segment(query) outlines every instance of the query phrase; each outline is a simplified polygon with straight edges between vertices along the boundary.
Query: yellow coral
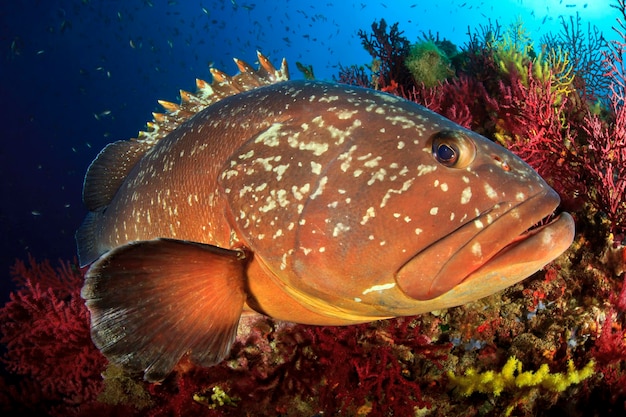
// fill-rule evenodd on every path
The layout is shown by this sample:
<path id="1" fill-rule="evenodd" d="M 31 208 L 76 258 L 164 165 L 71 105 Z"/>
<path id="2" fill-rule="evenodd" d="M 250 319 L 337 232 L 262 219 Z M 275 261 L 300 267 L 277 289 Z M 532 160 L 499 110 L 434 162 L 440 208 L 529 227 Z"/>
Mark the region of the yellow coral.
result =
<path id="1" fill-rule="evenodd" d="M 211 409 L 215 409 L 219 407 L 228 406 L 235 406 L 237 401 L 240 399 L 234 397 L 230 397 L 222 388 L 218 386 L 214 386 L 212 389 L 212 394 L 206 393 L 202 394 L 198 393 L 193 393 L 193 400 L 201 404 L 205 405 Z"/>
<path id="2" fill-rule="evenodd" d="M 557 93 L 558 100 L 574 91 L 573 85 L 574 75 L 573 66 L 569 58 L 569 54 L 561 49 L 547 49 L 535 56 L 531 38 L 524 27 L 522 20 L 518 18 L 518 20 L 509 26 L 501 40 L 490 45 L 493 50 L 495 59 L 502 73 L 509 74 L 512 70 L 518 74 L 523 85 L 529 87 L 529 74 L 539 80 L 546 80 L 550 77 L 552 91 Z"/>
<path id="3" fill-rule="evenodd" d="M 551 373 L 547 364 L 542 365 L 536 372 L 530 371 L 522 372 L 522 362 L 511 356 L 500 372 L 488 371 L 480 373 L 473 368 L 468 369 L 463 376 L 457 376 L 451 371 L 447 372 L 452 386 L 459 388 L 462 395 L 468 396 L 475 392 L 488 393 L 498 396 L 504 391 L 513 391 L 526 388 L 539 387 L 555 392 L 563 392 L 570 386 L 590 377 L 594 371 L 595 363 L 591 361 L 578 371 L 570 359 L 567 373 Z"/>

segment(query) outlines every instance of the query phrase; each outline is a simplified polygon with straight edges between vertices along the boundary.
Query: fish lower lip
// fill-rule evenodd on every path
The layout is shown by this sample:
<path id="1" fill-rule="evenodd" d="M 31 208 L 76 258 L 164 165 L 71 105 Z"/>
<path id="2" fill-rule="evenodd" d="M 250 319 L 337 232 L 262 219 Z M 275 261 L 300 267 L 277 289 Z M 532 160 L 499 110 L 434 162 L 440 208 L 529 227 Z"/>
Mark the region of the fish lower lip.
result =
<path id="1" fill-rule="evenodd" d="M 551 188 L 527 200 L 502 212 L 490 223 L 485 220 L 485 214 L 445 237 L 418 254 L 400 269 L 396 275 L 397 284 L 408 297 L 418 300 L 429 300 L 444 294 L 471 277 L 478 277 L 477 270 L 499 276 L 500 283 L 491 283 L 499 289 L 491 288 L 487 295 L 520 281 L 550 261 L 567 248 L 573 239 L 574 228 L 571 216 L 565 212 L 549 223 L 538 227 L 533 226 L 553 213 L 560 201 L 558 196 Z M 533 249 L 531 243 L 544 247 L 543 241 L 549 241 L 557 250 L 547 247 L 542 249 L 545 253 Z M 509 266 L 502 263 L 501 258 L 513 264 Z M 485 226 L 476 226 L 477 221 Z M 441 257 L 442 253 L 451 255 Z"/>

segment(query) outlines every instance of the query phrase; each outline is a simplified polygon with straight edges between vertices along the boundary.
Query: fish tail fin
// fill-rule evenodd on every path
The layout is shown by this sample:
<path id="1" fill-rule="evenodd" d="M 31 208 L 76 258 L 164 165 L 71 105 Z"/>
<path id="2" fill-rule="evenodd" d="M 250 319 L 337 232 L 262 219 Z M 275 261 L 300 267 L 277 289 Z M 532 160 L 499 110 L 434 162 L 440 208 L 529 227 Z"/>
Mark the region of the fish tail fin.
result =
<path id="1" fill-rule="evenodd" d="M 202 366 L 210 366 L 223 360 L 229 352 L 235 336 L 245 300 L 244 279 L 245 255 L 244 251 L 228 250 L 209 245 L 170 239 L 156 239 L 126 244 L 109 252 L 95 263 L 86 274 L 82 295 L 91 313 L 91 332 L 93 342 L 110 361 L 132 371 L 144 372 L 144 379 L 153 382 L 163 380 L 185 354 L 189 354 L 192 362 Z"/>
<path id="2" fill-rule="evenodd" d="M 77 250 L 79 261 L 81 267 L 85 266 L 93 262 L 101 256 L 102 252 L 98 250 L 96 244 L 97 240 L 96 237 L 97 225 L 102 216 L 102 212 L 89 212 L 81 225 L 78 229 L 75 235 L 77 246 Z"/>

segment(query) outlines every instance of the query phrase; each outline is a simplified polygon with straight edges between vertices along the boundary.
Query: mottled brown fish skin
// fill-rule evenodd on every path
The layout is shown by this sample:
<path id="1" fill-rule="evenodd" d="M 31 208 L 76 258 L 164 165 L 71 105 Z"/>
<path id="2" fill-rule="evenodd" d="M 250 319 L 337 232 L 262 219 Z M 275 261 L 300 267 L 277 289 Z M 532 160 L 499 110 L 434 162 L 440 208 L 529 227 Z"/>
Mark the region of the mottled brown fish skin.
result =
<path id="1" fill-rule="evenodd" d="M 574 224 L 567 215 L 559 221 L 557 233 L 544 233 L 535 255 L 526 254 L 525 266 L 510 277 L 487 269 L 482 285 L 473 275 L 517 236 L 554 210 L 560 199 L 530 167 L 503 148 L 418 105 L 381 92 L 317 81 L 286 81 L 228 97 L 208 107 L 156 144 L 134 167 L 99 220 L 97 228 L 97 251 L 101 254 L 126 243 L 163 237 L 210 244 L 224 248 L 244 248 L 254 255 L 247 268 L 248 304 L 257 310 L 280 319 L 316 324 L 345 324 L 401 315 L 415 314 L 469 302 L 513 284 L 538 269 L 570 245 Z M 453 143 L 462 155 L 458 166 L 446 166 L 437 160 L 433 142 Z M 412 275 L 419 285 L 409 283 Z M 427 259 L 418 254 L 428 251 Z"/>

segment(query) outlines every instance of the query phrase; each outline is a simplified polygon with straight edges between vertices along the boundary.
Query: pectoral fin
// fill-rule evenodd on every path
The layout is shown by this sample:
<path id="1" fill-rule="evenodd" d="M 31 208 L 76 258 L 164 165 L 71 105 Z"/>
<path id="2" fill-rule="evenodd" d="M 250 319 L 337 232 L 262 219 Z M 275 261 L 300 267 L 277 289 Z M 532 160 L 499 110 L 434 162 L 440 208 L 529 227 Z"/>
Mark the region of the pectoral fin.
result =
<path id="1" fill-rule="evenodd" d="M 144 379 L 153 382 L 162 380 L 185 354 L 190 354 L 191 361 L 202 366 L 210 366 L 223 360 L 228 353 L 236 335 L 237 325 L 245 302 L 244 281 L 245 255 L 243 251 L 229 250 L 209 245 L 169 239 L 158 239 L 130 243 L 112 250 L 92 265 L 86 275 L 82 295 L 91 313 L 91 331 L 93 342 L 109 360 L 133 371 L 144 372 Z"/>

